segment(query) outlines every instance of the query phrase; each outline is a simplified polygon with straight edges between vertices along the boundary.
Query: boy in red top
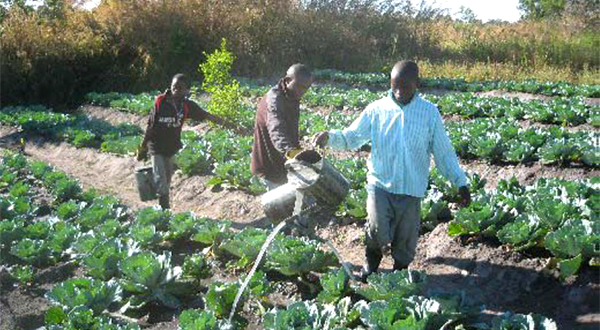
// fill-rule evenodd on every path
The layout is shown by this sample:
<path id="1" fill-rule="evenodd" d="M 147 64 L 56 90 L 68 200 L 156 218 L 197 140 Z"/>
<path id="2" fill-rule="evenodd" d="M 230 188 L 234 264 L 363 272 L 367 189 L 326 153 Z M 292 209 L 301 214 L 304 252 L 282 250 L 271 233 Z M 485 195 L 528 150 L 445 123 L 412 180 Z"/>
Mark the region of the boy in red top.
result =
<path id="1" fill-rule="evenodd" d="M 152 160 L 153 174 L 160 205 L 164 210 L 170 208 L 169 195 L 171 178 L 174 171 L 173 156 L 182 148 L 181 133 L 184 121 L 189 118 L 199 121 L 207 120 L 240 132 L 235 125 L 229 123 L 217 116 L 211 114 L 202 109 L 194 102 L 187 98 L 190 85 L 187 77 L 183 74 L 177 74 L 173 77 L 170 89 L 156 98 L 155 104 L 149 116 L 147 127 L 143 141 L 138 151 L 137 160 L 142 161 L 147 159 L 150 152 Z"/>

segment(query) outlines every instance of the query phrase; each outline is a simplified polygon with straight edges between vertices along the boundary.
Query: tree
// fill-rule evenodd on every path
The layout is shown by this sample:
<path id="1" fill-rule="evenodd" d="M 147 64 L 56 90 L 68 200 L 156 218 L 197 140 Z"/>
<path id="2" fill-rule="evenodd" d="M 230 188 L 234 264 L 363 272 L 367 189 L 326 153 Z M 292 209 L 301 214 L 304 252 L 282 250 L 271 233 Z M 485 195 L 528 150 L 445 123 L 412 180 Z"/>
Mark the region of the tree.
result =
<path id="1" fill-rule="evenodd" d="M 64 18 L 67 9 L 73 5 L 73 1 L 69 0 L 45 0 L 43 4 L 37 9 L 39 16 L 44 18 L 51 19 L 60 19 Z"/>
<path id="2" fill-rule="evenodd" d="M 564 11 L 567 0 L 519 0 L 519 10 L 523 12 L 522 17 L 527 18 L 538 19 L 552 17 L 561 16 Z"/>
<path id="3" fill-rule="evenodd" d="M 600 19 L 600 0 L 567 0 L 565 7 L 565 13 L 571 16 L 578 17 L 584 19 L 592 28 L 595 24 L 597 29 L 598 23 Z"/>
<path id="4" fill-rule="evenodd" d="M 34 8 L 30 5 L 28 5 L 26 0 L 0 0 L 0 7 L 2 7 L 5 11 L 9 9 L 10 7 L 15 6 L 27 11 L 31 11 Z"/>
<path id="5" fill-rule="evenodd" d="M 463 6 L 460 6 L 460 7 L 456 15 L 458 20 L 468 23 L 472 23 L 477 21 L 477 17 L 475 13 L 471 8 Z"/>
<path id="6" fill-rule="evenodd" d="M 10 9 L 14 7 L 19 8 L 25 12 L 29 12 L 33 11 L 33 7 L 29 5 L 28 5 L 26 0 L 0 0 L 0 23 L 2 23 L 9 13 Z"/>

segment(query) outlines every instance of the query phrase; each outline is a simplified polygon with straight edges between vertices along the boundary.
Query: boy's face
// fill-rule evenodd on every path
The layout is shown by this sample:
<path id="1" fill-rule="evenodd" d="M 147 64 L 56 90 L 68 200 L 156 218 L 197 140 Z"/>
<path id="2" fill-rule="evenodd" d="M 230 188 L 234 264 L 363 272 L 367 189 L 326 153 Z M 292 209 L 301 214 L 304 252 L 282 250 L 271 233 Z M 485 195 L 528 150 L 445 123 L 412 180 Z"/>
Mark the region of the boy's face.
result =
<path id="1" fill-rule="evenodd" d="M 176 78 L 175 77 L 172 81 L 171 86 L 171 90 L 173 97 L 178 98 L 183 98 L 188 94 L 189 90 L 185 83 L 180 80 Z"/>
<path id="2" fill-rule="evenodd" d="M 408 104 L 412 99 L 417 89 L 417 81 L 406 79 L 400 79 L 397 85 L 392 87 L 395 98 L 402 104 Z"/>
<path id="3" fill-rule="evenodd" d="M 312 77 L 306 78 L 297 77 L 293 79 L 289 78 L 288 77 L 287 87 L 288 91 L 289 91 L 293 94 L 292 96 L 299 100 L 300 99 L 301 99 L 311 86 L 312 84 Z"/>

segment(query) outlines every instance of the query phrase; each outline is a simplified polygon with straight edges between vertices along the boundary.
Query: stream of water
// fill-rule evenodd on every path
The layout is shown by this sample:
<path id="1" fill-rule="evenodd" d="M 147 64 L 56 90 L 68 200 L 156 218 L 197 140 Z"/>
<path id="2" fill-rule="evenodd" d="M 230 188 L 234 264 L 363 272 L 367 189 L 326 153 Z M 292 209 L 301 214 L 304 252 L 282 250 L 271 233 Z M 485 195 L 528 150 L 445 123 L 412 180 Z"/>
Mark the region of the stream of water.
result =
<path id="1" fill-rule="evenodd" d="M 279 223 L 268 236 L 260 250 L 256 260 L 250 271 L 247 275 L 234 300 L 228 320 L 230 324 L 242 295 L 261 262 L 268 248 L 277 235 L 292 219 L 297 218 L 300 222 L 304 219 L 301 218 L 303 213 L 317 206 L 316 203 L 303 210 L 302 207 L 304 198 L 304 194 L 297 190 L 296 197 L 296 201 L 293 214 Z M 355 278 L 352 273 L 347 264 L 346 264 L 337 250 L 333 245 L 330 240 L 325 240 L 315 234 L 307 235 L 307 236 L 318 241 L 326 244 L 333 252 L 348 275 L 350 279 L 355 280 Z"/>
<path id="2" fill-rule="evenodd" d="M 282 221 L 277 225 L 267 238 L 260 251 L 254 264 L 252 268 L 246 277 L 235 298 L 229 317 L 228 321 L 231 323 L 236 310 L 237 305 L 244 291 L 248 285 L 252 277 L 256 271 L 267 249 L 278 233 L 287 225 L 287 221 Z"/>

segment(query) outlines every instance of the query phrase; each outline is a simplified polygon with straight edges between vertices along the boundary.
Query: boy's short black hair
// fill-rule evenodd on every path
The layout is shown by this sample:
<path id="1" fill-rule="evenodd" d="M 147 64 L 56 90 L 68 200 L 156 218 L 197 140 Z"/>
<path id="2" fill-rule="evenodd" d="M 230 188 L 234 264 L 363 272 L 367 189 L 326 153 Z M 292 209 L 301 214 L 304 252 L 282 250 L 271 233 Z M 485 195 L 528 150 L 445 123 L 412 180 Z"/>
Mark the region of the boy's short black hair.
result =
<path id="1" fill-rule="evenodd" d="M 391 74 L 391 83 L 392 87 L 398 86 L 400 80 L 413 81 L 419 83 L 419 69 L 417 64 L 414 61 L 404 60 L 396 63 L 393 68 Z"/>
<path id="2" fill-rule="evenodd" d="M 178 73 L 173 76 L 172 80 L 176 80 L 180 81 L 185 84 L 186 87 L 190 87 L 190 83 L 188 78 L 187 75 L 186 75 L 182 73 Z"/>
<path id="3" fill-rule="evenodd" d="M 296 63 L 289 67 L 286 73 L 286 77 L 291 78 L 309 79 L 312 78 L 312 71 L 307 65 L 299 63 Z"/>

